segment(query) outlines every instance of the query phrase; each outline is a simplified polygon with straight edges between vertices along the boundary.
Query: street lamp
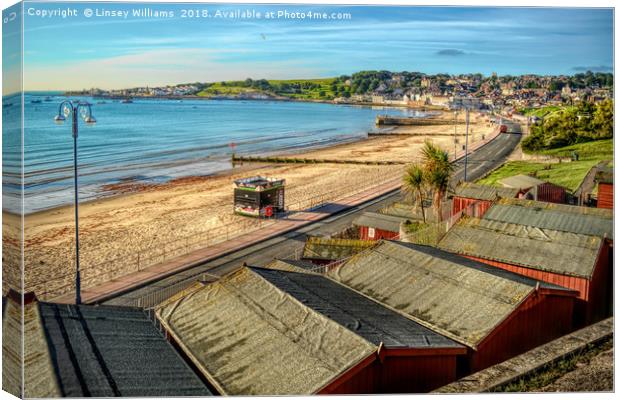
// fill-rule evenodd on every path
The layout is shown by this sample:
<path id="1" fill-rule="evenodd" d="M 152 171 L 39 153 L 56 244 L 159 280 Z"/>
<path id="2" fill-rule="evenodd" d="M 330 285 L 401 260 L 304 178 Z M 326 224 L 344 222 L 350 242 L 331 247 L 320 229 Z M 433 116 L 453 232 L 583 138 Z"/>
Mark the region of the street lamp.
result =
<path id="1" fill-rule="evenodd" d="M 455 110 L 454 113 L 454 155 L 454 159 L 456 162 L 457 154 L 457 124 L 458 110 Z"/>
<path id="2" fill-rule="evenodd" d="M 92 115 L 91 104 L 83 101 L 74 102 L 66 100 L 59 104 L 58 114 L 54 117 L 54 121 L 59 124 L 65 123 L 66 118 L 72 117 L 73 152 L 74 170 L 74 198 L 75 220 L 76 268 L 76 304 L 81 304 L 81 298 L 79 244 L 78 195 L 78 176 L 77 153 L 78 123 L 78 114 L 82 118 L 84 122 L 90 125 L 96 123 L 96 118 Z"/>

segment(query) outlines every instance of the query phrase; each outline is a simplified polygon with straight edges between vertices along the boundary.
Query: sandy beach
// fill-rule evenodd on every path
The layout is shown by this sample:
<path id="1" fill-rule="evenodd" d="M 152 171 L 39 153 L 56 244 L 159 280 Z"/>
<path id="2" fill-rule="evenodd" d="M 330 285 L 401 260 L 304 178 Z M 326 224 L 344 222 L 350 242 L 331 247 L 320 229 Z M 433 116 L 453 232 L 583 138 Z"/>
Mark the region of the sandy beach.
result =
<path id="1" fill-rule="evenodd" d="M 324 200 L 333 201 L 374 186 L 386 180 L 398 178 L 402 173 L 405 164 L 392 166 L 327 164 L 247 164 L 226 173 L 210 177 L 191 177 L 174 180 L 164 184 L 133 186 L 129 184 L 118 188 L 120 195 L 80 204 L 80 255 L 83 287 L 88 287 L 147 267 L 198 248 L 231 238 L 269 223 L 232 214 L 232 180 L 258 174 L 287 179 L 286 202 L 291 211 L 304 210 L 317 202 L 322 194 Z M 31 214 L 25 217 L 25 283 L 27 292 L 32 290 L 43 299 L 49 299 L 73 291 L 74 269 L 74 211 L 71 205 Z M 307 152 L 301 155 L 305 158 L 378 161 L 388 160 L 409 163 L 418 159 L 420 148 L 427 138 L 452 153 L 454 144 L 452 124 L 437 126 L 410 126 L 397 128 L 398 132 L 412 133 L 412 137 L 389 135 Z M 16 283 L 19 275 L 14 273 L 14 264 L 9 260 L 15 252 L 18 217 L 4 213 L 3 220 L 5 258 L 4 269 L 5 277 L 3 290 Z M 470 144 L 491 133 L 493 129 L 483 118 L 471 118 L 471 128 L 474 134 Z M 465 125 L 457 125 L 457 135 L 465 129 Z"/>

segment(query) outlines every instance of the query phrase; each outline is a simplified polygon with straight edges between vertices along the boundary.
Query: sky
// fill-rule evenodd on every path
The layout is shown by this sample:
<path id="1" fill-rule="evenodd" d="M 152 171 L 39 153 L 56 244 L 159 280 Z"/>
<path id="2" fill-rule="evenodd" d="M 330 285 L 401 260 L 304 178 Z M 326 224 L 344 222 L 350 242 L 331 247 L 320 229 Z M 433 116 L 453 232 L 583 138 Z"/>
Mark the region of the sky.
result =
<path id="1" fill-rule="evenodd" d="M 281 79 L 332 77 L 364 70 L 415 71 L 429 73 L 538 74 L 570 75 L 588 70 L 609 72 L 613 67 L 613 11 L 608 9 L 530 8 L 492 8 L 373 6 L 230 5 L 200 4 L 47 3 L 24 2 L 24 90 L 66 90 L 96 87 L 106 89 L 252 78 Z M 345 13 L 351 16 L 344 19 L 315 19 L 265 18 L 267 12 L 290 12 Z M 174 13 L 173 17 L 135 17 L 132 11 L 144 9 Z M 223 12 L 260 11 L 261 18 L 225 18 Z M 184 8 L 202 14 L 205 8 L 209 14 L 208 18 L 182 18 Z M 19 35 L 8 33 L 3 41 L 19 41 Z M 12 67 L 7 61 L 18 57 L 3 54 L 6 69 Z M 120 16 L 100 15 L 104 12 L 116 11 Z"/>

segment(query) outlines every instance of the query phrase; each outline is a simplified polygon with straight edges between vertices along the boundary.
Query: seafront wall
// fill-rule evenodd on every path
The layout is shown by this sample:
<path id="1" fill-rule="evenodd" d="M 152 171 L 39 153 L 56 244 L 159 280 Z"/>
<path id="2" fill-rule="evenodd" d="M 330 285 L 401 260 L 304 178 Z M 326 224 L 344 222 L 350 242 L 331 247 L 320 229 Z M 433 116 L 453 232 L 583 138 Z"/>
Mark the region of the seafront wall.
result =
<path id="1" fill-rule="evenodd" d="M 506 386 L 553 366 L 560 361 L 568 358 L 613 337 L 613 317 L 612 317 L 569 334 L 533 349 L 525 353 L 501 363 L 478 372 L 438 389 L 433 393 L 475 393 L 497 391 Z"/>

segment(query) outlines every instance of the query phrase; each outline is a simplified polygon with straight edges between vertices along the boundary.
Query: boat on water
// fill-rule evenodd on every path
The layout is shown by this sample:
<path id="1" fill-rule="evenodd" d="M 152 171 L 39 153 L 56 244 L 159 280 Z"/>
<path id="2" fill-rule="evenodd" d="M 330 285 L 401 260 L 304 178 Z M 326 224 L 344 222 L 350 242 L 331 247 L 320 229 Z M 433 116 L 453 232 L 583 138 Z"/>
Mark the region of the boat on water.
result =
<path id="1" fill-rule="evenodd" d="M 133 103 L 133 100 L 129 99 L 125 99 L 120 102 L 126 104 L 130 103 Z"/>
<path id="2" fill-rule="evenodd" d="M 38 99 L 34 99 L 36 100 L 31 100 L 31 103 L 35 104 L 39 104 L 42 103 L 42 100 Z"/>
<path id="3" fill-rule="evenodd" d="M 107 104 L 107 102 L 105 101 L 99 101 L 95 104 Z"/>
<path id="4" fill-rule="evenodd" d="M 52 100 L 52 98 L 48 96 L 49 97 L 47 97 L 43 100 L 46 102 L 51 102 Z"/>

